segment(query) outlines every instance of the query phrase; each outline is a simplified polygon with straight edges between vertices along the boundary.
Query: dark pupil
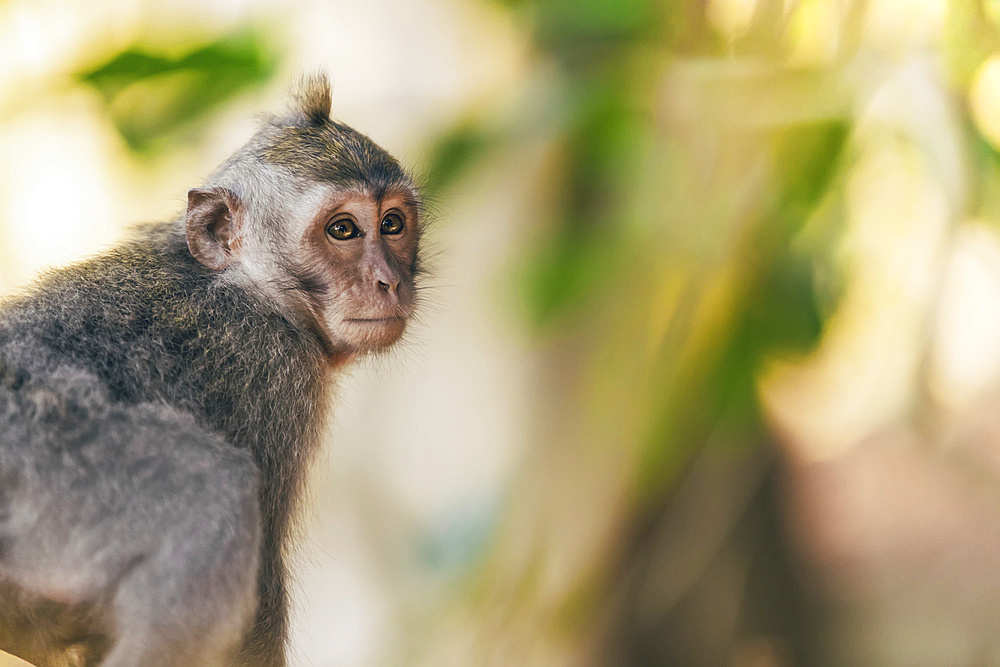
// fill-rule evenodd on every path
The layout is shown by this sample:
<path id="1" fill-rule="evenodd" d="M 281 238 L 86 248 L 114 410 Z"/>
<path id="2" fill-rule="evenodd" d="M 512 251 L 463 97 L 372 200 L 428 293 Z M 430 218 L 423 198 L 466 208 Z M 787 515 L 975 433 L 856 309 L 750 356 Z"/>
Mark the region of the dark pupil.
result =
<path id="1" fill-rule="evenodd" d="M 385 218 L 382 224 L 382 230 L 386 233 L 397 233 L 401 227 L 401 223 L 398 217 L 390 216 Z"/>
<path id="2" fill-rule="evenodd" d="M 330 231 L 333 236 L 341 239 L 350 237 L 352 234 L 354 229 L 352 223 L 348 222 L 340 222 L 331 226 Z"/>

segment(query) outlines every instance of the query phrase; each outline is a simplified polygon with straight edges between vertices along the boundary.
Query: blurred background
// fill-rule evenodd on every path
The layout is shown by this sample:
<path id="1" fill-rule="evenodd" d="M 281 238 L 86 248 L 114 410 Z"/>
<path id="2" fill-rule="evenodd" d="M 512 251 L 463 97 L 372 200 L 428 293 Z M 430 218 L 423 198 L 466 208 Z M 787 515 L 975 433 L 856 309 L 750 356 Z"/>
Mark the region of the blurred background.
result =
<path id="1" fill-rule="evenodd" d="M 367 0 L 168 0 L 0 0 L 0 293 L 10 293 L 44 268 L 83 258 L 115 243 L 131 223 L 171 218 L 183 209 L 187 192 L 253 132 L 261 112 L 283 108 L 288 83 L 305 71 L 327 70 L 334 84 L 334 114 L 402 158 L 425 184 L 431 204 L 426 302 L 406 342 L 387 357 L 359 364 L 342 383 L 329 445 L 315 473 L 296 566 L 293 665 L 332 666 L 986 665 L 1000 663 L 1000 0 Z"/>

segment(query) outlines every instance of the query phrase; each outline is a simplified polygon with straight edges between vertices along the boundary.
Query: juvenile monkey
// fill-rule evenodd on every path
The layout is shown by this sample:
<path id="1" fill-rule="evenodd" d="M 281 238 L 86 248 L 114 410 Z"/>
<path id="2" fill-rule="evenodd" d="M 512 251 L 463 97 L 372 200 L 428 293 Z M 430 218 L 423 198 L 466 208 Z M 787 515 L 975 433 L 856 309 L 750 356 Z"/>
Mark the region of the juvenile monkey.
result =
<path id="1" fill-rule="evenodd" d="M 287 625 L 284 553 L 303 478 L 323 428 L 329 390 L 339 368 L 357 355 L 386 348 L 399 339 L 414 308 L 422 202 L 414 182 L 396 160 L 367 137 L 330 118 L 330 88 L 324 78 L 312 76 L 300 86 L 292 113 L 272 118 L 201 187 L 189 190 L 186 214 L 171 222 L 146 227 L 132 240 L 94 259 L 48 274 L 36 286 L 0 307 L 0 648 L 38 665 L 167 666 L 212 665 L 283 665 Z"/>

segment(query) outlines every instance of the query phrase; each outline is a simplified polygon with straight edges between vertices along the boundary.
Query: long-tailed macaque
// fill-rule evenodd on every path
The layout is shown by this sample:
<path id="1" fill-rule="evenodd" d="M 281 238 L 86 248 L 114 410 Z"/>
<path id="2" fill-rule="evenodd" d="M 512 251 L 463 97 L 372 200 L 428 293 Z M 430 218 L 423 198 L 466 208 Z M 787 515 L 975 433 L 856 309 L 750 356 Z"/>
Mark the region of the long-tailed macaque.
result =
<path id="1" fill-rule="evenodd" d="M 417 187 L 398 161 L 364 135 L 330 118 L 330 87 L 323 77 L 310 77 L 300 86 L 292 113 L 273 117 L 202 185 L 189 191 L 186 213 L 172 221 L 141 228 L 131 240 L 96 258 L 47 274 L 36 284 L 0 306 L 0 648 L 39 665 L 101 665 L 105 667 L 227 665 L 283 666 L 287 622 L 284 557 L 297 499 L 324 425 L 331 385 L 343 364 L 361 354 L 385 349 L 400 338 L 414 309 L 422 203 Z"/>

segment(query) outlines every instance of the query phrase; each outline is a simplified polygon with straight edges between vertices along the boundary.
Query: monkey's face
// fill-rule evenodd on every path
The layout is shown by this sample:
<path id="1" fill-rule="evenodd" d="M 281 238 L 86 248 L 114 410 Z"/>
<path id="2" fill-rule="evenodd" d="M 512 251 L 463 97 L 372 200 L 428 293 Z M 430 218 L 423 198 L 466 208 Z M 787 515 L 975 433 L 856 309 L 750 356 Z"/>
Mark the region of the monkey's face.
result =
<path id="1" fill-rule="evenodd" d="M 300 237 L 298 258 L 287 263 L 290 275 L 298 286 L 321 336 L 333 351 L 362 352 L 385 348 L 399 339 L 413 310 L 414 298 L 414 281 L 419 233 L 417 208 L 412 194 L 402 190 L 391 190 L 377 198 L 359 189 L 333 192 L 326 197 Z"/>
<path id="2" fill-rule="evenodd" d="M 419 204 L 415 192 L 407 187 L 390 188 L 376 196 L 363 187 L 347 188 L 318 183 L 298 184 L 283 196 L 274 193 L 266 211 L 255 202 L 244 203 L 230 189 L 222 187 L 201 188 L 190 190 L 186 226 L 188 246 L 193 256 L 204 265 L 257 285 L 266 298 L 274 300 L 276 309 L 317 335 L 331 359 L 382 349 L 399 340 L 413 311 L 419 235 Z"/>

